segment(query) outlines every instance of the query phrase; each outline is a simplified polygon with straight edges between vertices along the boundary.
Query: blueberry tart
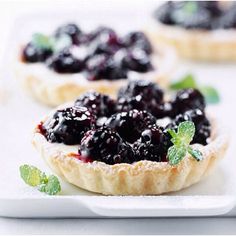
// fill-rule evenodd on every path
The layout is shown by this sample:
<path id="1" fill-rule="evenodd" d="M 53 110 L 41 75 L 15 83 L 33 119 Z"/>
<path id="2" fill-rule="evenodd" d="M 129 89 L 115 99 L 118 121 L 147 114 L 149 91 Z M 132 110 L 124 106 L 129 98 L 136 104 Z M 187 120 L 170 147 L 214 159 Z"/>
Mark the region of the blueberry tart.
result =
<path id="1" fill-rule="evenodd" d="M 236 5 L 234 2 L 224 1 L 169 1 L 160 6 L 153 14 L 153 26 L 150 32 L 151 38 L 156 41 L 167 43 L 175 47 L 180 55 L 184 58 L 209 61 L 236 61 Z"/>
<path id="2" fill-rule="evenodd" d="M 198 90 L 190 89 L 185 89 L 178 92 L 168 101 L 164 92 L 157 84 L 143 80 L 136 80 L 130 82 L 119 90 L 116 100 L 107 95 L 96 92 L 88 92 L 80 96 L 75 102 L 60 106 L 39 123 L 35 129 L 33 139 L 33 144 L 46 162 L 54 171 L 68 182 L 86 190 L 107 195 L 153 195 L 180 190 L 198 182 L 210 172 L 218 161 L 223 157 L 228 145 L 227 135 L 218 127 L 216 122 L 206 114 L 204 98 Z"/>
<path id="3" fill-rule="evenodd" d="M 76 24 L 70 23 L 59 27 L 52 35 L 34 34 L 30 42 L 26 43 L 21 49 L 19 53 L 19 59 L 17 63 L 17 77 L 22 81 L 25 88 L 30 92 L 33 97 L 46 104 L 53 106 L 59 105 L 65 102 L 74 100 L 81 94 L 90 89 L 103 93 L 114 95 L 121 86 L 125 85 L 128 81 L 142 78 L 151 81 L 157 81 L 161 84 L 165 85 L 169 76 L 174 68 L 176 61 L 176 55 L 173 49 L 162 45 L 154 49 L 146 35 L 142 32 L 136 31 L 123 35 L 119 35 L 113 29 L 106 27 L 99 27 L 93 31 L 87 32 L 82 31 Z"/>

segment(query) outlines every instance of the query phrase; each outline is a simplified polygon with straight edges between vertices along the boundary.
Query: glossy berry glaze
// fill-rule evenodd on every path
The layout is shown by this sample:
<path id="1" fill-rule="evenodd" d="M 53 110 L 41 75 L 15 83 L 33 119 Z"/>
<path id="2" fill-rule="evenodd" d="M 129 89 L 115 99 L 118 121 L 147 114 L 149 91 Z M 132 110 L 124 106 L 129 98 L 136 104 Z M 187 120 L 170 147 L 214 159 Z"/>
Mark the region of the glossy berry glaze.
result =
<path id="1" fill-rule="evenodd" d="M 134 71 L 138 73 L 145 73 L 154 69 L 151 60 L 151 56 L 153 51 L 150 43 L 144 33 L 140 32 L 132 32 L 123 36 L 118 35 L 113 29 L 106 27 L 99 27 L 93 31 L 88 33 L 83 32 L 76 24 L 70 23 L 59 27 L 52 36 L 46 36 L 49 44 L 45 46 L 45 42 L 32 40 L 23 48 L 22 55 L 22 60 L 26 63 L 43 63 L 52 70 L 58 73 L 83 73 L 86 78 L 91 81 L 104 79 L 111 80 L 127 79 L 129 75 L 129 72 Z M 62 46 L 58 48 L 59 41 Z M 49 43 L 54 41 L 54 45 Z M 62 42 L 67 38 L 66 42 Z"/>
<path id="2" fill-rule="evenodd" d="M 236 28 L 236 5 L 234 2 L 226 4 L 222 4 L 222 2 L 218 1 L 169 1 L 164 4 L 155 11 L 154 16 L 157 20 L 167 25 L 176 25 L 188 29 L 201 29 L 206 30 L 225 29 Z"/>
<path id="3" fill-rule="evenodd" d="M 156 84 L 149 82 L 140 80 L 129 82 L 127 86 L 120 89 L 116 100 L 113 99 L 106 95 L 91 91 L 86 93 L 78 98 L 72 106 L 67 108 L 58 110 L 39 126 L 40 131 L 50 143 L 63 143 L 69 145 L 78 145 L 78 151 L 77 158 L 85 162 L 100 161 L 111 165 L 119 163 L 131 163 L 142 160 L 161 162 L 167 162 L 167 150 L 172 144 L 170 140 L 171 138 L 167 130 L 170 128 L 176 130 L 179 124 L 184 121 L 190 121 L 194 122 L 196 128 L 196 132 L 192 143 L 198 143 L 204 145 L 208 143 L 211 132 L 211 125 L 205 114 L 205 102 L 203 96 L 198 90 L 190 89 L 185 89 L 177 92 L 169 102 L 164 101 L 164 91 Z M 167 123 L 160 125 L 163 120 L 159 118 L 165 118 Z"/>

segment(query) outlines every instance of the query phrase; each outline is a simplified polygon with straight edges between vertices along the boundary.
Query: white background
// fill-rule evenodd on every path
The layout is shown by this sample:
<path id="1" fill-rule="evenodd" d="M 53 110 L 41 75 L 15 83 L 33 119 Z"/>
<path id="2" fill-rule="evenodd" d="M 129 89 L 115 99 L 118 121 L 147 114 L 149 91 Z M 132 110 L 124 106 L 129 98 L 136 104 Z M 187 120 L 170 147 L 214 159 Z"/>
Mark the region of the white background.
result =
<path id="1" fill-rule="evenodd" d="M 218 218 L 186 219 L 96 219 L 84 219 L 50 220 L 8 219 L 0 218 L 0 233 L 5 234 L 25 234 L 98 234 L 142 234 L 169 234 L 173 233 L 178 234 L 205 234 L 209 233 L 218 234 L 236 233 L 236 228 L 235 219 L 231 218 L 226 218 L 222 219 Z M 124 10 L 130 9 L 131 13 L 131 19 L 133 14 L 148 15 L 157 4 L 156 1 L 127 1 L 104 0 L 70 1 L 52 1 L 42 0 L 26 1 L 17 0 L 13 1 L 0 1 L 0 58 L 4 66 L 4 51 L 8 42 L 8 38 L 14 23 L 18 16 L 29 12 L 54 11 L 65 9 L 74 9 L 76 7 L 82 9 L 89 14 L 99 14 L 99 9 L 114 9 L 122 14 Z M 203 64 L 181 63 L 180 68 L 186 68 L 190 71 L 194 71 L 202 81 L 206 81 L 221 89 L 223 100 L 221 106 L 217 110 L 220 117 L 225 117 L 229 127 L 233 121 L 236 112 L 231 108 L 235 106 L 235 88 L 236 82 L 235 80 L 236 70 L 234 65 L 211 64 L 205 65 Z M 230 153 L 233 153 L 233 147 L 236 141 L 232 140 Z M 3 156 L 0 156 L 1 161 L 4 161 Z M 140 17 L 140 24 L 142 21 L 142 17 Z M 2 188 L 0 191 L 5 191 Z M 235 133 L 236 130 L 233 126 Z"/>

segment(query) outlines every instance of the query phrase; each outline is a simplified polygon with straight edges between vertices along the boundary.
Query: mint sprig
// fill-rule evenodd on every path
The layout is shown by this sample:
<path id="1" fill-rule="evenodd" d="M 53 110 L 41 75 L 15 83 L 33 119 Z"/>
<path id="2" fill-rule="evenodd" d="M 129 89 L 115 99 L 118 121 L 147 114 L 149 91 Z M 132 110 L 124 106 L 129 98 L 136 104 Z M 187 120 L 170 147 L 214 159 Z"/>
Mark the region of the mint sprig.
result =
<path id="1" fill-rule="evenodd" d="M 170 165 L 177 165 L 186 155 L 188 153 L 194 158 L 198 161 L 202 160 L 203 157 L 201 152 L 198 150 L 193 149 L 190 145 L 191 141 L 192 141 L 195 134 L 195 126 L 193 122 L 189 121 L 185 121 L 185 122 L 180 123 L 178 127 L 177 132 L 173 129 L 169 129 L 168 132 L 171 136 L 171 142 L 174 144 L 168 150 L 167 156 L 169 161 Z"/>
<path id="2" fill-rule="evenodd" d="M 25 164 L 25 165 L 20 166 L 20 175 L 21 177 L 27 185 L 34 187 L 37 187 L 39 191 L 43 192 L 49 195 L 55 195 L 61 191 L 61 188 L 60 183 L 57 177 L 53 175 L 51 175 L 47 176 L 44 172 L 41 171 L 36 167 Z"/>
<path id="3" fill-rule="evenodd" d="M 170 87 L 170 89 L 175 90 L 177 90 L 189 88 L 197 89 L 202 93 L 205 98 L 206 102 L 209 104 L 216 104 L 220 102 L 220 96 L 218 92 L 214 87 L 210 86 L 206 86 L 197 84 L 196 80 L 192 74 L 187 74 L 180 80 L 171 84 Z"/>
<path id="4" fill-rule="evenodd" d="M 62 49 L 71 45 L 71 39 L 69 36 L 65 34 L 57 38 L 56 38 L 52 36 L 48 36 L 40 33 L 36 33 L 34 34 L 33 34 L 31 42 L 34 46 L 38 48 L 48 50 L 46 49 L 51 50 L 54 52 L 60 51 Z"/>

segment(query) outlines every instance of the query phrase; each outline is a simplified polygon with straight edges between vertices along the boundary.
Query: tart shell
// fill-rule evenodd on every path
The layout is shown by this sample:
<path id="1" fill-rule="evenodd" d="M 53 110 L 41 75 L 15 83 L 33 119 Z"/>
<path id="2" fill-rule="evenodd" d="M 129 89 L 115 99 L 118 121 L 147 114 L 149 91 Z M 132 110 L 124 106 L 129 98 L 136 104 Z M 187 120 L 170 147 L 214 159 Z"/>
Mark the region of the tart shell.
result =
<path id="1" fill-rule="evenodd" d="M 178 53 L 181 57 L 194 60 L 205 61 L 214 61 L 218 62 L 223 61 L 236 61 L 236 30 L 232 29 L 233 30 L 214 30 L 210 31 L 204 30 L 197 30 L 185 29 L 178 26 L 171 26 L 163 24 L 157 21 L 155 21 L 149 31 L 148 34 L 151 39 L 152 43 L 154 42 L 165 43 L 175 47 Z"/>
<path id="2" fill-rule="evenodd" d="M 86 190 L 107 195 L 156 195 L 174 191 L 177 191 L 192 185 L 198 182 L 208 175 L 215 166 L 218 161 L 224 156 L 228 146 L 228 136 L 214 126 L 212 141 L 208 145 L 204 146 L 197 144 L 192 145 L 203 153 L 204 160 L 198 162 L 190 156 L 186 156 L 178 165 L 172 166 L 165 162 L 155 162 L 143 160 L 132 164 L 121 164 L 109 165 L 102 162 L 95 161 L 90 163 L 86 163 L 72 156 L 77 153 L 78 146 L 72 148 L 62 144 L 55 144 L 48 142 L 44 136 L 39 131 L 36 127 L 33 138 L 33 144 L 40 153 L 43 158 L 53 171 L 70 183 Z M 74 151 L 70 151 L 74 148 Z"/>
<path id="3" fill-rule="evenodd" d="M 47 68 L 46 66 L 39 63 L 31 64 L 24 63 L 20 58 L 16 63 L 15 70 L 16 77 L 20 82 L 25 90 L 34 98 L 41 103 L 54 107 L 59 105 L 76 99 L 80 95 L 90 90 L 92 90 L 113 96 L 117 93 L 118 89 L 123 86 L 128 82 L 128 79 L 122 79 L 111 81 L 107 80 L 89 81 L 80 73 L 72 74 L 59 74 Z M 175 69 L 177 62 L 177 56 L 174 49 L 168 46 L 160 44 L 156 49 L 158 53 L 154 53 L 153 59 L 155 70 L 147 73 L 139 73 L 138 77 L 133 79 L 146 79 L 154 82 L 158 82 L 161 86 L 166 87 L 169 83 L 168 81 L 170 77 Z"/>

